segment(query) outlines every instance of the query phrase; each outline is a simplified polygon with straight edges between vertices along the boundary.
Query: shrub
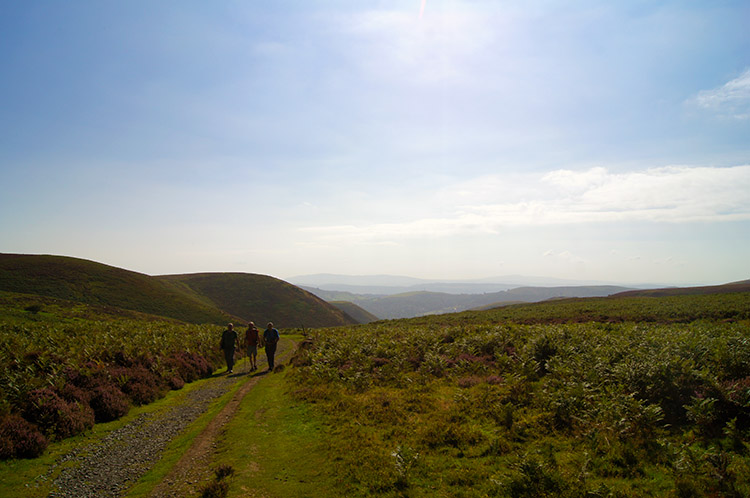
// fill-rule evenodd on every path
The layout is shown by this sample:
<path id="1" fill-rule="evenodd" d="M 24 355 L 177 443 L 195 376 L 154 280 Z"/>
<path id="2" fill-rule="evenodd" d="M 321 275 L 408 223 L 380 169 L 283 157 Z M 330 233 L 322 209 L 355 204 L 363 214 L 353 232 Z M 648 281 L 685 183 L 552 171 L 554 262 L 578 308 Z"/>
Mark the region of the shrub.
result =
<path id="1" fill-rule="evenodd" d="M 548 371 L 548 361 L 555 356 L 558 352 L 557 346 L 552 338 L 548 335 L 542 335 L 532 346 L 532 356 L 537 364 L 537 373 L 540 375 L 545 375 Z"/>
<path id="2" fill-rule="evenodd" d="M 68 369 L 65 373 L 65 377 L 68 382 L 84 390 L 92 392 L 98 387 L 109 388 L 115 385 L 108 371 L 104 365 L 92 361 L 88 361 L 78 370 Z"/>
<path id="3" fill-rule="evenodd" d="M 126 414 L 129 410 L 129 402 L 128 398 L 119 388 L 112 386 L 108 388 L 100 386 L 93 389 L 93 395 L 89 404 L 94 411 L 96 422 L 105 422 L 114 420 Z"/>
<path id="4" fill-rule="evenodd" d="M 486 376 L 485 381 L 486 383 L 492 385 L 500 385 L 504 383 L 504 378 L 500 376 L 496 375 L 491 375 L 487 377 Z"/>
<path id="5" fill-rule="evenodd" d="M 3 417 L 0 421 L 0 459 L 19 458 L 34 458 L 42 454 L 48 444 L 46 437 L 38 431 L 36 426 L 32 424 L 18 415 L 13 414 Z"/>
<path id="6" fill-rule="evenodd" d="M 141 366 L 131 366 L 129 367 L 114 367 L 110 369 L 111 376 L 120 383 L 120 387 L 123 392 L 128 395 L 134 404 L 141 405 L 150 403 L 160 398 L 164 392 L 164 386 L 161 380 L 156 374 Z"/>
<path id="7" fill-rule="evenodd" d="M 506 489 L 509 496 L 514 497 L 530 497 L 553 496 L 560 496 L 567 487 L 565 482 L 558 473 L 533 458 L 527 458 L 518 464 L 517 470 L 506 483 Z"/>
<path id="8" fill-rule="evenodd" d="M 477 385 L 482 382 L 481 378 L 474 376 L 468 377 L 462 377 L 457 380 L 457 385 L 462 388 L 469 388 Z"/>
<path id="9" fill-rule="evenodd" d="M 433 423 L 426 426 L 422 431 L 422 442 L 430 448 L 450 447 L 462 449 L 477 445 L 484 440 L 483 434 L 474 428 L 461 423 L 457 421 L 439 419 Z"/>
<path id="10" fill-rule="evenodd" d="M 215 475 L 217 480 L 221 480 L 234 474 L 234 470 L 232 466 L 224 464 L 218 466 L 215 470 Z"/>
<path id="11" fill-rule="evenodd" d="M 24 417 L 37 425 L 49 434 L 53 434 L 60 438 L 64 438 L 78 434 L 92 427 L 94 422 L 94 414 L 88 405 L 76 402 L 69 403 L 52 390 L 46 388 L 31 391 L 28 395 L 27 405 L 24 411 Z"/>
<path id="12" fill-rule="evenodd" d="M 185 382 L 178 376 L 176 375 L 172 375 L 174 376 L 170 376 L 167 380 L 167 383 L 168 387 L 172 390 L 178 390 L 184 387 Z"/>
<path id="13" fill-rule="evenodd" d="M 741 409 L 750 410 L 750 377 L 744 377 L 746 378 L 726 381 L 722 382 L 720 386 L 720 390 L 729 403 Z"/>
<path id="14" fill-rule="evenodd" d="M 77 402 L 83 404 L 88 405 L 92 396 L 92 392 L 79 387 L 67 381 L 63 386 L 59 388 L 59 395 L 68 402 Z"/>
<path id="15" fill-rule="evenodd" d="M 203 489 L 201 495 L 202 498 L 225 498 L 228 494 L 229 489 L 229 485 L 227 481 L 221 480 L 215 480 L 206 485 Z"/>
<path id="16" fill-rule="evenodd" d="M 213 369 L 207 360 L 199 354 L 184 351 L 170 355 L 164 362 L 167 367 L 170 368 L 186 383 L 192 382 L 201 378 L 209 376 L 213 373 Z"/>

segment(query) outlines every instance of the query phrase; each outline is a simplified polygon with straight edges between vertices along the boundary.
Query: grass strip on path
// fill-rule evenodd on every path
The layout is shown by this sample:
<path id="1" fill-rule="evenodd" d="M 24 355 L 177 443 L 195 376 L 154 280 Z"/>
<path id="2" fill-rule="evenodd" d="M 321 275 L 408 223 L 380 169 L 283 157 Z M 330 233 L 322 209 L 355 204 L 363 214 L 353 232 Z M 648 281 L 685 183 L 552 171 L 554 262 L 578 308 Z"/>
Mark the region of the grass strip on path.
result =
<path id="1" fill-rule="evenodd" d="M 234 418 L 227 425 L 218 443 L 211 467 L 215 469 L 225 465 L 231 466 L 234 472 L 229 482 L 229 497 L 235 497 L 336 497 L 340 496 L 337 486 L 329 470 L 328 456 L 331 452 L 325 441 L 325 428 L 308 407 L 291 397 L 287 375 L 290 369 L 286 368 L 281 372 L 265 376 L 242 401 Z"/>
<path id="2" fill-rule="evenodd" d="M 263 379 L 274 376 L 264 372 L 267 364 L 262 350 L 258 357 L 258 371 L 252 375 L 249 374 L 246 358 L 235 366 L 235 376 L 243 378 L 233 388 L 215 402 L 211 409 L 201 416 L 186 433 L 175 439 L 165 452 L 160 462 L 139 481 L 128 493 L 127 497 L 160 496 L 197 496 L 199 487 L 210 479 L 208 464 L 216 440 L 236 414 L 237 408 L 246 395 L 255 390 Z M 294 341 L 283 336 L 279 346 L 277 364 L 289 357 L 294 349 Z"/>

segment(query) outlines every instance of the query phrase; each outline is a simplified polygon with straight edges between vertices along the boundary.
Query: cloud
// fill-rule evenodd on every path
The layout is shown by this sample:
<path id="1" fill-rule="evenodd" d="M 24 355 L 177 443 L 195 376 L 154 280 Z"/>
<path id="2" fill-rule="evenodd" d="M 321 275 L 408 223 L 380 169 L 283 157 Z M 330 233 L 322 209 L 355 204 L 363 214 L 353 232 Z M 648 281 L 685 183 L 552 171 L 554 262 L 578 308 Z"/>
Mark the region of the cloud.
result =
<path id="1" fill-rule="evenodd" d="M 696 96 L 689 100 L 699 107 L 721 115 L 732 117 L 736 119 L 745 120 L 750 119 L 750 68 L 747 69 L 738 77 L 717 88 L 712 89 L 699 92 Z"/>
<path id="2" fill-rule="evenodd" d="M 603 168 L 595 168 L 585 171 L 558 170 L 527 180 L 536 188 L 537 196 L 528 200 L 509 203 L 504 202 L 470 206 L 465 208 L 497 225 L 536 225 L 638 221 L 682 223 L 704 221 L 730 221 L 750 219 L 750 198 L 746 195 L 750 188 L 750 165 L 725 168 L 697 167 L 665 167 L 618 174 L 611 173 Z"/>
<path id="3" fill-rule="evenodd" d="M 444 215 L 397 223 L 380 223 L 308 227 L 303 229 L 307 234 L 332 242 L 358 244 L 431 237 L 443 237 L 467 234 L 497 234 L 510 227 L 544 226 L 601 223 L 645 222 L 664 223 L 725 222 L 750 220 L 750 164 L 732 167 L 701 167 L 671 166 L 624 173 L 614 173 L 600 167 L 582 171 L 558 170 L 546 173 L 509 176 L 493 175 L 474 179 L 442 190 L 435 197 L 434 211 Z M 445 204 L 451 200 L 455 203 L 446 210 Z M 403 212 L 408 212 L 408 206 L 404 206 Z"/>

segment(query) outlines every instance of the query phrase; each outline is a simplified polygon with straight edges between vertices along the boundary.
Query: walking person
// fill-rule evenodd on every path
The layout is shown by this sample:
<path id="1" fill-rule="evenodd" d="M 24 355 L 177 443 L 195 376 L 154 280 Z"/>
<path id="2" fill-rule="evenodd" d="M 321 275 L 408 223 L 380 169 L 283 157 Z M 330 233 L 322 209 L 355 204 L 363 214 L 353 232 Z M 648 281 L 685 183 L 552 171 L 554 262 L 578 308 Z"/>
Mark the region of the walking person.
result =
<path id="1" fill-rule="evenodd" d="M 266 329 L 263 334 L 263 338 L 265 343 L 265 347 L 268 363 L 268 371 L 272 371 L 274 367 L 274 358 L 278 342 L 280 338 L 278 330 L 274 328 L 273 322 L 269 322 Z"/>
<path id="2" fill-rule="evenodd" d="M 250 371 L 254 371 L 257 370 L 257 351 L 259 340 L 259 331 L 253 322 L 249 322 L 245 337 L 245 345 L 247 349 L 247 354 L 250 365 Z"/>
<path id="3" fill-rule="evenodd" d="M 227 366 L 228 373 L 233 373 L 234 359 L 235 350 L 237 345 L 238 337 L 237 333 L 234 329 L 234 324 L 229 323 L 226 330 L 222 333 L 221 344 L 221 349 L 223 350 Z"/>

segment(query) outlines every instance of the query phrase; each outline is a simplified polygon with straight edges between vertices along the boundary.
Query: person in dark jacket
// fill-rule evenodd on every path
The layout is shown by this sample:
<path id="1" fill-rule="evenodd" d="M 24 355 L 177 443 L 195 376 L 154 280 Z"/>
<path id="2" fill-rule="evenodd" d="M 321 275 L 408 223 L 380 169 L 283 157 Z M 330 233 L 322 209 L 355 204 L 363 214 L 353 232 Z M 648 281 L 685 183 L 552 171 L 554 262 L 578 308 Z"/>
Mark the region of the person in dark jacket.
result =
<path id="1" fill-rule="evenodd" d="M 259 342 L 259 331 L 253 322 L 249 322 L 245 337 L 245 344 L 250 365 L 250 371 L 254 371 L 257 370 L 257 350 Z"/>
<path id="2" fill-rule="evenodd" d="M 237 345 L 238 336 L 232 323 L 229 323 L 226 330 L 223 332 L 221 340 L 221 349 L 223 350 L 227 366 L 228 373 L 233 373 L 234 359 L 235 350 Z"/>
<path id="3" fill-rule="evenodd" d="M 274 328 L 273 322 L 269 322 L 266 329 L 263 334 L 265 345 L 266 354 L 268 362 L 268 370 L 272 371 L 274 367 L 274 359 L 277 346 L 280 336 L 278 330 Z"/>

